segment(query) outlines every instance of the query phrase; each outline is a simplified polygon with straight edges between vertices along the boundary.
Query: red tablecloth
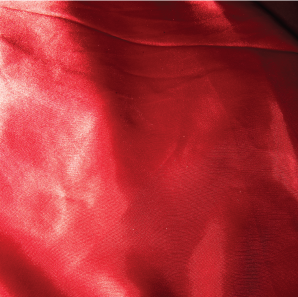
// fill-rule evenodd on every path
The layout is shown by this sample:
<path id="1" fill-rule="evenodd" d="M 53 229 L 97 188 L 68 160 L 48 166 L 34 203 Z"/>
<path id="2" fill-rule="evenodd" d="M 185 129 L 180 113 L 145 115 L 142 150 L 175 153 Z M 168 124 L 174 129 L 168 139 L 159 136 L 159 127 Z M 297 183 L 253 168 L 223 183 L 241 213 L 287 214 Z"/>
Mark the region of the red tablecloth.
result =
<path id="1" fill-rule="evenodd" d="M 0 17 L 0 297 L 288 297 L 298 297 L 298 40 L 285 18 L 282 22 L 256 3 L 244 2 L 0 2 Z"/>

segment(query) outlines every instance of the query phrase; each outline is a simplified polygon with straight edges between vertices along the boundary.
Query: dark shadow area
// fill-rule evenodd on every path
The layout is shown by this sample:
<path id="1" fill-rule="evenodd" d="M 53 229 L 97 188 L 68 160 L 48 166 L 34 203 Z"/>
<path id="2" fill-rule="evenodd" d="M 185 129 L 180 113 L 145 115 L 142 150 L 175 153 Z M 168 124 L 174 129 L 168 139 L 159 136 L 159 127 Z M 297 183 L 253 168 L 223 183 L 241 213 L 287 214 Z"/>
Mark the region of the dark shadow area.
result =
<path id="1" fill-rule="evenodd" d="M 23 252 L 20 245 L 16 243 L 13 239 L 6 235 L 0 233 L 0 274 L 1 280 L 12 294 L 16 297 L 18 296 L 23 297 L 65 297 L 67 296 L 58 289 L 39 267 L 30 262 L 30 260 Z"/>
<path id="2" fill-rule="evenodd" d="M 256 6 L 260 7 L 260 8 L 273 18 L 278 24 L 298 39 L 298 2 L 296 1 L 256 1 L 258 2 L 254 2 Z"/>
<path id="3" fill-rule="evenodd" d="M 297 99 L 298 85 L 297 83 L 298 79 L 298 60 L 292 56 L 296 54 L 288 54 L 288 53 L 276 55 L 268 52 L 266 55 L 263 55 L 263 64 L 264 66 L 270 74 L 266 77 L 270 83 L 271 87 L 279 107 L 283 115 L 283 118 L 295 153 L 298 157 L 298 119 L 297 115 L 298 105 L 298 97 Z"/>
<path id="4" fill-rule="evenodd" d="M 142 293 L 143 293 L 142 297 L 176 297 L 170 286 L 160 272 L 145 261 L 143 257 L 137 254 L 132 252 L 127 257 L 127 266 L 129 269 L 128 274 L 129 276 L 139 288 L 142 288 Z"/>
<path id="5" fill-rule="evenodd" d="M 230 227 L 230 239 L 226 249 L 227 253 L 226 269 L 230 272 L 225 276 L 225 290 L 228 296 L 264 296 L 261 292 L 267 292 L 266 297 L 271 291 L 272 296 L 297 296 L 298 292 L 297 272 L 298 268 L 298 241 L 297 237 L 298 227 L 298 205 L 292 194 L 280 183 L 274 183 L 265 179 L 255 180 L 255 186 L 250 186 L 247 191 L 251 198 L 250 202 L 251 206 L 250 213 L 238 210 L 231 214 Z"/>

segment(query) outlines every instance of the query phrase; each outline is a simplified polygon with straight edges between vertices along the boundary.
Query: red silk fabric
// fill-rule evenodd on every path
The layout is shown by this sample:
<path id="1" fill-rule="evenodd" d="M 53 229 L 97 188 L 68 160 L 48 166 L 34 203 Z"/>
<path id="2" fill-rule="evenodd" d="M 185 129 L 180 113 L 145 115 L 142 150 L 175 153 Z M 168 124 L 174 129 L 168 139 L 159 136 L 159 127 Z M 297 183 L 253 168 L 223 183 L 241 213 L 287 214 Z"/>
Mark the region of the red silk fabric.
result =
<path id="1" fill-rule="evenodd" d="M 255 3 L 241 2 L 0 2 L 0 138 L 0 297 L 293 297 L 298 296 L 298 56 L 298 40 Z"/>

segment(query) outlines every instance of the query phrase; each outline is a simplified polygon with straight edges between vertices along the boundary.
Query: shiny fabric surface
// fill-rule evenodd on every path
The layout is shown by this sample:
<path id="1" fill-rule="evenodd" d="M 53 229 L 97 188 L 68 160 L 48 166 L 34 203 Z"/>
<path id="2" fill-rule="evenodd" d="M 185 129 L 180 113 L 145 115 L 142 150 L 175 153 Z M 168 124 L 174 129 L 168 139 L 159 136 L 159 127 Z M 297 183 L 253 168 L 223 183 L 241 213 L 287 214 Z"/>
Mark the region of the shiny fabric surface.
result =
<path id="1" fill-rule="evenodd" d="M 255 3 L 241 2 L 12 2 L 1 1 L 0 6 L 0 231 L 0 297 L 293 297 L 298 295 L 298 40 Z"/>

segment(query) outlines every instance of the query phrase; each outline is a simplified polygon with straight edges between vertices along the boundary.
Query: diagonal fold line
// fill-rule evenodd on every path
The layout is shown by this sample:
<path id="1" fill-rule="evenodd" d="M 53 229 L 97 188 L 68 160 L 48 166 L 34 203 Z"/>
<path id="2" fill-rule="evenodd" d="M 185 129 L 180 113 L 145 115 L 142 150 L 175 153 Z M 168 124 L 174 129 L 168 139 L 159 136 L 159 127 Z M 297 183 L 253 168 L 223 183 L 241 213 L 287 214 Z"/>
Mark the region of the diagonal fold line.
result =
<path id="1" fill-rule="evenodd" d="M 177 45 L 169 45 L 155 44 L 143 42 L 139 42 L 122 38 L 122 37 L 117 36 L 110 33 L 97 28 L 86 24 L 76 19 L 71 19 L 64 16 L 41 13 L 25 10 L 13 8 L 2 6 L 0 8 L 10 10 L 27 13 L 31 14 L 36 15 L 58 19 L 75 24 L 83 26 L 87 28 L 108 36 L 112 37 L 125 42 L 142 46 L 161 47 L 177 48 L 182 47 L 209 47 L 224 48 L 243 49 L 260 50 L 271 51 L 279 53 L 298 54 L 298 51 L 288 51 L 279 49 L 249 46 L 226 45 L 203 44 Z"/>

